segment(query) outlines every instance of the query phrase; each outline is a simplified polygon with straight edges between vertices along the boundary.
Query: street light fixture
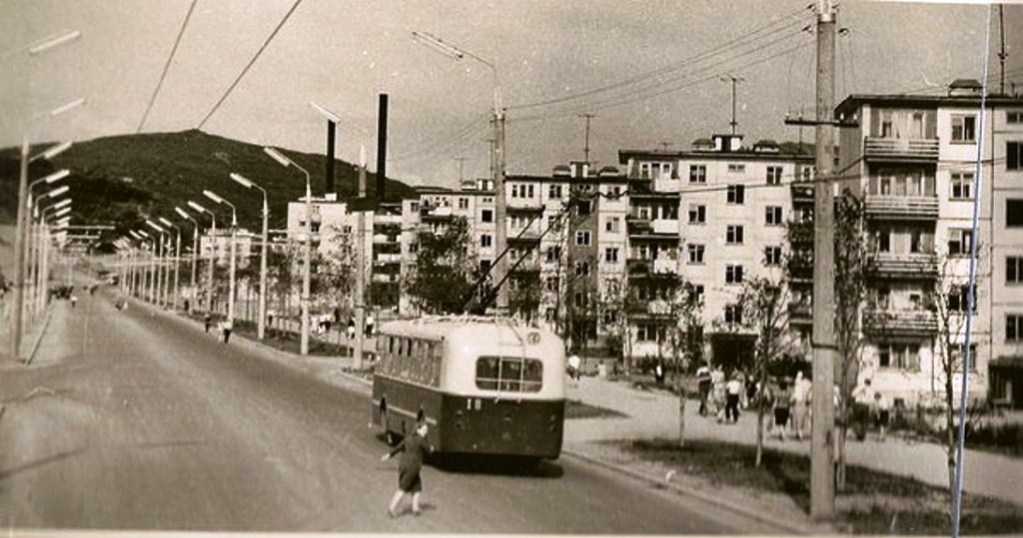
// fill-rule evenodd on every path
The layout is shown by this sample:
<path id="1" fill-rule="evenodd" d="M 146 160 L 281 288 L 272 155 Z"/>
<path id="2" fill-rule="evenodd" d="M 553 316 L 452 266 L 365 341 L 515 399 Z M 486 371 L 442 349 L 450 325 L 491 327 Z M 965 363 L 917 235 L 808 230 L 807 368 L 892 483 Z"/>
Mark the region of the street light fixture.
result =
<path id="1" fill-rule="evenodd" d="M 64 34 L 50 38 L 28 48 L 28 53 L 31 55 L 36 55 L 56 47 L 74 40 L 81 36 L 81 31 L 77 30 L 73 30 Z"/>
<path id="2" fill-rule="evenodd" d="M 51 147 L 39 154 L 30 158 L 30 162 L 40 159 L 51 160 L 68 149 L 74 144 L 70 141 L 66 141 L 55 145 Z"/>
<path id="3" fill-rule="evenodd" d="M 234 319 L 236 284 L 236 245 L 237 227 L 236 206 L 222 197 L 209 190 L 204 190 L 202 194 L 216 203 L 226 205 L 230 207 L 232 212 L 232 225 L 230 250 L 228 312 L 227 321 L 229 326 L 233 325 Z"/>
<path id="4" fill-rule="evenodd" d="M 457 61 L 470 58 L 486 66 L 492 71 L 493 85 L 494 160 L 493 175 L 495 207 L 494 214 L 496 225 L 495 229 L 494 246 L 497 257 L 493 262 L 494 282 L 504 282 L 507 275 L 507 241 L 506 204 L 504 179 L 505 163 L 505 132 L 504 123 L 505 119 L 501 99 L 497 65 L 473 53 L 450 44 L 431 34 L 413 31 L 412 36 L 415 41 Z M 502 285 L 497 288 L 497 310 L 503 312 L 508 309 L 508 295 L 506 287 Z"/>
<path id="5" fill-rule="evenodd" d="M 300 346 L 300 355 L 307 355 L 309 346 L 310 316 L 309 312 L 310 290 L 311 237 L 312 233 L 311 222 L 312 218 L 311 191 L 311 179 L 309 174 L 306 170 L 274 148 L 270 147 L 264 147 L 264 152 L 284 167 L 293 166 L 303 172 L 306 178 L 305 214 L 306 230 L 305 239 L 302 298 L 301 297 L 302 312 Z"/>
<path id="6" fill-rule="evenodd" d="M 269 214 L 267 194 L 266 190 L 255 183 L 251 180 L 237 173 L 230 173 L 231 179 L 249 189 L 254 188 L 259 190 L 263 196 L 260 272 L 260 290 L 257 329 L 257 338 L 262 341 L 265 336 L 266 310 L 267 280 L 267 253 L 268 231 L 268 218 Z"/>

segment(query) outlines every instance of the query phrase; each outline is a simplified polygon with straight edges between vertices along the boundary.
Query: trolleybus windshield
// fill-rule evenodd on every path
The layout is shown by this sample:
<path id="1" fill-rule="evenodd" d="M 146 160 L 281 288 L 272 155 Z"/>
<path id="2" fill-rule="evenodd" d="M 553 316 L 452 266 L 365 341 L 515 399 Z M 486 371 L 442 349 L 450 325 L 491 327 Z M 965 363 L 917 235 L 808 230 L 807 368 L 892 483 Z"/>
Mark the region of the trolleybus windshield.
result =
<path id="1" fill-rule="evenodd" d="M 517 357 L 482 356 L 476 362 L 476 388 L 487 390 L 497 390 L 511 392 L 539 392 L 542 387 L 543 364 L 541 360 Z"/>

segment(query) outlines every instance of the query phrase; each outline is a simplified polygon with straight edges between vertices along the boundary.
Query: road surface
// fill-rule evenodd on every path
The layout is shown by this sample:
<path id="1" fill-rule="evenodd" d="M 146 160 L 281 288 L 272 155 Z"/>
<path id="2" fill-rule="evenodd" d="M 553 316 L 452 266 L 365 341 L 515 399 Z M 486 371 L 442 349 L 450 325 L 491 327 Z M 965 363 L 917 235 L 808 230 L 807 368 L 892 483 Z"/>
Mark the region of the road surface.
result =
<path id="1" fill-rule="evenodd" d="M 510 465 L 427 466 L 424 470 L 424 515 L 388 518 L 385 507 L 397 484 L 396 460 L 379 462 L 387 447 L 368 426 L 369 406 L 365 392 L 317 380 L 237 343 L 225 345 L 189 321 L 136 304 L 123 313 L 113 308 L 112 291 L 100 291 L 94 296 L 83 295 L 75 309 L 60 301 L 32 366 L 0 365 L 0 397 L 6 405 L 0 428 L 0 527 L 31 528 L 245 531 L 433 532 L 454 533 L 775 533 L 782 532 L 706 504 L 570 458 L 543 464 L 538 470 L 527 472 Z"/>

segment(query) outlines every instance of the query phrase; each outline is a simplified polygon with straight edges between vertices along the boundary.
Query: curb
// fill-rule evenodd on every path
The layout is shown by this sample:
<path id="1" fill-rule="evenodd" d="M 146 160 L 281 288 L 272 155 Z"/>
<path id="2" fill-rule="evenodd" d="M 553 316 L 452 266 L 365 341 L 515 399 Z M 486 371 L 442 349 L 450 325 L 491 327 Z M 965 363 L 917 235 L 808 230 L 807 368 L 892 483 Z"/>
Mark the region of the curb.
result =
<path id="1" fill-rule="evenodd" d="M 819 529 L 794 524 L 765 513 L 730 504 L 715 497 L 699 491 L 669 482 L 665 482 L 642 473 L 569 449 L 563 449 L 562 454 L 578 459 L 590 464 L 620 473 L 634 479 L 649 483 L 661 487 L 666 487 L 686 496 L 692 497 L 721 509 L 729 511 L 784 529 L 793 534 L 821 534 Z M 830 528 L 828 533 L 835 533 Z"/>
<path id="2" fill-rule="evenodd" d="M 40 345 L 49 323 L 52 317 L 53 312 L 52 307 L 46 309 L 46 313 L 45 318 L 30 352 L 24 362 L 25 366 L 29 366 L 33 360 L 36 353 Z"/>

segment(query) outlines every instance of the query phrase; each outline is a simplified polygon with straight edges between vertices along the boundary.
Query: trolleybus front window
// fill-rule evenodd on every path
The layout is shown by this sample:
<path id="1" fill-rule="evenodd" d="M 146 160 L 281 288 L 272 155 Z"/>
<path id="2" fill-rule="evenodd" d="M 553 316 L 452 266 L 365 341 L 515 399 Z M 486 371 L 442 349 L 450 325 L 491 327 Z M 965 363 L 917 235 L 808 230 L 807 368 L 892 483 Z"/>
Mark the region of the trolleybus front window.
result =
<path id="1" fill-rule="evenodd" d="M 476 369 L 476 386 L 481 389 L 488 390 L 498 390 L 510 392 L 539 392 L 542 387 L 542 376 L 543 366 L 541 361 L 536 359 L 525 359 L 513 357 L 500 357 L 487 356 L 478 358 Z"/>

